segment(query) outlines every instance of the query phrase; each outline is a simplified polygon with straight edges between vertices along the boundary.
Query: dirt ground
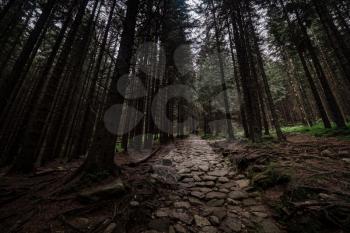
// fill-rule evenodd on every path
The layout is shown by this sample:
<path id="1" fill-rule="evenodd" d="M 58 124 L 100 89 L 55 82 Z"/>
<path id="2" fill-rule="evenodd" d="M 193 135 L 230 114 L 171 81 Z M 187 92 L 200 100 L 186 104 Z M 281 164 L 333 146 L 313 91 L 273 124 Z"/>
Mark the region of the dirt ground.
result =
<path id="1" fill-rule="evenodd" d="M 290 135 L 286 143 L 277 143 L 271 142 L 258 145 L 242 142 L 206 141 L 194 136 L 163 147 L 155 153 L 146 152 L 135 155 L 118 155 L 116 161 L 122 165 L 122 179 L 126 186 L 126 193 L 109 192 L 107 196 L 86 199 L 76 193 L 74 188 L 65 192 L 56 192 L 64 187 L 64 182 L 81 163 L 79 160 L 68 164 L 53 163 L 32 175 L 11 177 L 5 176 L 0 177 L 0 232 L 116 232 L 135 233 L 146 232 L 150 233 L 163 232 L 271 232 L 318 232 L 331 233 L 349 232 L 350 164 L 350 143 L 330 138 L 322 139 L 304 135 Z"/>

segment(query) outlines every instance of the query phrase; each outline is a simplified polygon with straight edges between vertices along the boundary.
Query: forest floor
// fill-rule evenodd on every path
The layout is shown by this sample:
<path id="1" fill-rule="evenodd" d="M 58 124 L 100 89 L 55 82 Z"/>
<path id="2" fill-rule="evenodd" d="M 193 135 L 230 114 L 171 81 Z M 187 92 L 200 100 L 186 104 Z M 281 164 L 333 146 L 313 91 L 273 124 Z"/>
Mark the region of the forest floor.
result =
<path id="1" fill-rule="evenodd" d="M 163 147 L 145 161 L 139 154 L 136 162 L 126 163 L 126 156 L 116 161 L 122 164 L 122 179 L 126 185 L 126 192 L 122 195 L 112 190 L 103 197 L 84 198 L 74 192 L 60 193 L 55 192 L 63 185 L 63 181 L 80 165 L 81 161 L 72 162 L 68 165 L 52 164 L 33 175 L 12 177 L 4 176 L 0 179 L 0 232 L 105 232 L 146 233 L 167 232 L 171 233 L 200 232 L 256 232 L 260 233 L 299 232 L 315 232 L 334 233 L 349 232 L 350 200 L 350 143 L 333 138 L 315 138 L 309 135 L 296 134 L 288 136 L 288 142 L 282 143 L 271 142 L 260 144 L 252 144 L 244 142 L 206 141 L 194 136 L 176 142 Z"/>

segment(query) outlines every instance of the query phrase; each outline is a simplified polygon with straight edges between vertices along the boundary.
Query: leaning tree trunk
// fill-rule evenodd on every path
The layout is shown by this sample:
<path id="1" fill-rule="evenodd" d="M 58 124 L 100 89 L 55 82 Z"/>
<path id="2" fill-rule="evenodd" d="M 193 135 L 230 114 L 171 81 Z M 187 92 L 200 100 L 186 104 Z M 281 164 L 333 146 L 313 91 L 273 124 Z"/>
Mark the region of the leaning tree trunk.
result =
<path id="1" fill-rule="evenodd" d="M 54 0 L 50 0 L 43 6 L 42 13 L 36 23 L 34 28 L 30 34 L 18 58 L 15 63 L 13 68 L 9 76 L 5 79 L 0 87 L 0 109 L 4 110 L 9 101 L 11 96 L 12 96 L 16 86 L 21 86 L 23 79 L 22 73 L 25 69 L 25 66 L 33 51 L 36 45 L 36 43 L 39 39 L 42 31 L 45 27 L 55 5 L 56 1 Z"/>

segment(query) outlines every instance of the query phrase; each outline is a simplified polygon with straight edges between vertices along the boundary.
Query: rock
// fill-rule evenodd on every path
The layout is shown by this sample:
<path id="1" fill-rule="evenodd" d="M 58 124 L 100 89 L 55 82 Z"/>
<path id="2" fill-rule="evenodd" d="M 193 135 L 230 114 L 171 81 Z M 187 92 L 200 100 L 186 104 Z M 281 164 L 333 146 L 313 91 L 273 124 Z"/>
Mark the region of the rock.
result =
<path id="1" fill-rule="evenodd" d="M 162 209 L 158 209 L 155 213 L 155 216 L 159 218 L 168 217 L 170 212 L 171 211 L 167 208 L 160 208 Z"/>
<path id="2" fill-rule="evenodd" d="M 228 183 L 230 180 L 228 178 L 224 177 L 221 177 L 217 180 L 221 183 Z"/>
<path id="3" fill-rule="evenodd" d="M 325 151 L 324 149 L 321 153 L 321 156 L 331 156 L 333 154 L 332 151 L 331 151 L 327 149 Z"/>
<path id="4" fill-rule="evenodd" d="M 350 163 L 350 158 L 345 158 L 341 160 L 345 161 L 343 162 Z"/>
<path id="5" fill-rule="evenodd" d="M 218 178 L 214 176 L 210 176 L 206 175 L 207 176 L 203 176 L 202 179 L 204 181 L 216 181 Z"/>
<path id="6" fill-rule="evenodd" d="M 174 227 L 177 233 L 187 233 L 187 230 L 182 226 L 183 225 L 178 224 L 174 225 Z"/>
<path id="7" fill-rule="evenodd" d="M 236 183 L 237 184 L 239 188 L 243 189 L 248 187 L 250 184 L 250 180 L 248 179 L 244 179 L 240 180 L 237 180 Z"/>
<path id="8" fill-rule="evenodd" d="M 175 208 L 182 208 L 187 209 L 191 207 L 190 203 L 186 202 L 175 202 L 174 205 Z"/>
<path id="9" fill-rule="evenodd" d="M 201 181 L 201 179 L 198 175 L 194 175 L 193 177 L 194 181 L 199 182 Z"/>
<path id="10" fill-rule="evenodd" d="M 206 233 L 217 233 L 218 232 L 216 228 L 212 226 L 205 226 L 207 227 L 203 227 L 201 232 Z"/>
<path id="11" fill-rule="evenodd" d="M 267 218 L 269 215 L 265 213 L 259 212 L 252 212 L 253 214 L 261 218 Z"/>
<path id="12" fill-rule="evenodd" d="M 244 199 L 243 201 L 243 205 L 246 206 L 253 206 L 257 204 L 256 200 L 251 198 L 247 198 L 249 199 Z"/>
<path id="13" fill-rule="evenodd" d="M 226 194 L 230 192 L 230 190 L 223 188 L 225 189 L 219 189 L 219 192 L 226 193 Z"/>
<path id="14" fill-rule="evenodd" d="M 112 233 L 116 230 L 117 226 L 117 224 L 115 223 L 111 223 L 111 225 L 110 223 L 106 229 L 105 229 L 104 233 Z"/>
<path id="15" fill-rule="evenodd" d="M 207 204 L 208 206 L 213 207 L 220 207 L 224 205 L 225 201 L 226 200 L 220 199 L 213 199 L 207 202 Z"/>
<path id="16" fill-rule="evenodd" d="M 242 228 L 242 224 L 240 220 L 237 218 L 228 217 L 221 223 L 220 228 L 220 229 L 227 233 L 237 232 L 241 232 Z"/>
<path id="17" fill-rule="evenodd" d="M 177 210 L 176 210 L 171 213 L 171 217 L 182 222 L 187 224 L 191 224 L 193 220 L 193 217 L 191 216 L 185 212 L 181 212 Z"/>
<path id="18" fill-rule="evenodd" d="M 271 220 L 269 219 L 265 219 L 267 220 L 262 221 L 260 224 L 264 231 L 264 232 L 273 233 L 281 233 L 281 231 L 277 225 Z"/>
<path id="19" fill-rule="evenodd" d="M 203 187 L 196 187 L 191 189 L 194 191 L 196 191 L 206 194 L 212 191 L 212 189 L 211 188 Z"/>
<path id="20" fill-rule="evenodd" d="M 184 169 L 179 170 L 179 174 L 187 174 L 191 172 L 191 170 L 187 168 L 182 168 Z"/>
<path id="21" fill-rule="evenodd" d="M 204 186 L 211 187 L 215 186 L 215 182 L 212 181 L 208 181 L 204 183 Z"/>
<path id="22" fill-rule="evenodd" d="M 210 226 L 211 225 L 209 221 L 205 218 L 198 215 L 194 215 L 194 219 L 197 226 L 200 227 Z"/>
<path id="23" fill-rule="evenodd" d="M 102 185 L 84 190 L 80 193 L 79 192 L 78 198 L 79 198 L 83 201 L 95 201 L 99 200 L 103 198 L 108 198 L 112 197 L 115 198 L 124 194 L 126 191 L 125 187 L 121 179 L 117 179 L 112 182 L 108 184 Z"/>
<path id="24" fill-rule="evenodd" d="M 207 165 L 203 165 L 199 166 L 199 168 L 201 171 L 208 172 L 209 170 L 209 166 Z"/>
<path id="25" fill-rule="evenodd" d="M 256 212 L 266 212 L 267 210 L 265 206 L 261 205 L 256 205 L 258 206 L 251 206 L 250 209 L 251 211 Z"/>
<path id="26" fill-rule="evenodd" d="M 187 183 L 193 183 L 194 181 L 194 179 L 192 178 L 184 178 L 186 179 L 182 180 L 182 182 Z"/>
<path id="27" fill-rule="evenodd" d="M 218 217 L 221 222 L 227 215 L 227 210 L 224 208 L 218 207 L 216 207 L 212 209 L 212 215 Z"/>
<path id="28" fill-rule="evenodd" d="M 172 161 L 169 159 L 163 159 L 162 161 L 162 165 L 167 166 L 172 166 Z"/>
<path id="29" fill-rule="evenodd" d="M 132 207 L 136 207 L 140 205 L 140 203 L 136 201 L 131 201 L 130 204 Z"/>
<path id="30" fill-rule="evenodd" d="M 203 205 L 203 204 L 199 199 L 191 197 L 189 197 L 189 200 L 190 204 L 196 206 Z"/>
<path id="31" fill-rule="evenodd" d="M 191 194 L 192 196 L 200 199 L 204 198 L 205 194 L 201 192 L 195 191 L 191 192 Z"/>
<path id="32" fill-rule="evenodd" d="M 167 232 L 171 223 L 169 219 L 165 218 L 160 218 L 162 219 L 154 219 L 150 221 L 148 225 L 150 229 L 156 230 L 160 232 Z"/>
<path id="33" fill-rule="evenodd" d="M 214 225 L 219 225 L 220 223 L 220 219 L 216 216 L 210 216 L 209 218 L 210 222 Z"/>
<path id="34" fill-rule="evenodd" d="M 212 176 L 221 177 L 226 176 L 228 173 L 228 171 L 224 170 L 216 170 L 212 172 L 207 173 L 209 174 L 207 175 Z"/>
<path id="35" fill-rule="evenodd" d="M 207 194 L 206 195 L 206 199 L 225 199 L 227 196 L 227 194 L 219 192 L 211 192 Z"/>
<path id="36" fill-rule="evenodd" d="M 237 176 L 236 177 L 237 180 L 243 179 L 247 178 L 243 175 L 241 174 Z"/>
<path id="37" fill-rule="evenodd" d="M 232 191 L 234 192 L 230 192 L 228 195 L 228 197 L 234 200 L 240 200 L 244 199 L 248 197 L 248 193 L 244 191 Z"/>
<path id="38" fill-rule="evenodd" d="M 223 188 L 230 189 L 235 188 L 237 185 L 237 183 L 233 181 L 223 184 L 222 184 L 219 186 Z"/>
<path id="39" fill-rule="evenodd" d="M 231 205 L 238 205 L 241 203 L 238 201 L 234 200 L 230 198 L 228 198 L 227 201 L 228 204 Z"/>
<path id="40" fill-rule="evenodd" d="M 173 226 L 170 226 L 169 229 L 168 233 L 176 233 L 176 232 Z"/>

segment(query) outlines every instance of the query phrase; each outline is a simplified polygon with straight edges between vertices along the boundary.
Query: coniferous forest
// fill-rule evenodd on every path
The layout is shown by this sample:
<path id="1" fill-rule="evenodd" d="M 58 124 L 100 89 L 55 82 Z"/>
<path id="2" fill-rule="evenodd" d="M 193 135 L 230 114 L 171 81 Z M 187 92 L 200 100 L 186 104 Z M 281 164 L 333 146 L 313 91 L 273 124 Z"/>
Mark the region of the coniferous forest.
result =
<path id="1" fill-rule="evenodd" d="M 57 232 L 90 233 L 285 233 L 350 233 L 350 2 L 346 0 L 38 0 L 0 0 L 0 231 L 11 233 Z"/>

